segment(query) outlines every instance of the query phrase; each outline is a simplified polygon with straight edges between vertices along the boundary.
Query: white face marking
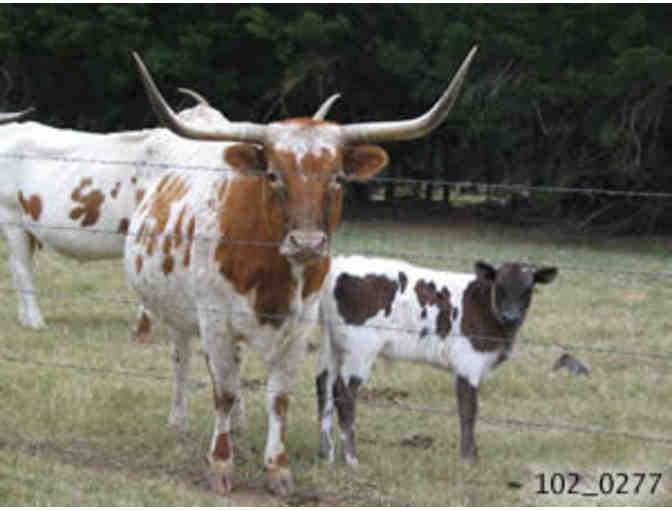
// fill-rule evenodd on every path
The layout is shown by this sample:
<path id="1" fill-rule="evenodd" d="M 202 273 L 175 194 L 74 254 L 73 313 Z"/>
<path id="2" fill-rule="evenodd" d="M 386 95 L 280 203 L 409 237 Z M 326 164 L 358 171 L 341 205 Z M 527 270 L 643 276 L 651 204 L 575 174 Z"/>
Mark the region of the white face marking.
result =
<path id="1" fill-rule="evenodd" d="M 322 156 L 324 150 L 328 151 L 332 157 L 336 156 L 340 138 L 340 129 L 337 125 L 325 124 L 308 124 L 285 122 L 269 125 L 270 134 L 269 138 L 273 141 L 273 146 L 275 150 L 293 153 L 300 168 L 304 158 L 309 155 L 317 157 Z"/>

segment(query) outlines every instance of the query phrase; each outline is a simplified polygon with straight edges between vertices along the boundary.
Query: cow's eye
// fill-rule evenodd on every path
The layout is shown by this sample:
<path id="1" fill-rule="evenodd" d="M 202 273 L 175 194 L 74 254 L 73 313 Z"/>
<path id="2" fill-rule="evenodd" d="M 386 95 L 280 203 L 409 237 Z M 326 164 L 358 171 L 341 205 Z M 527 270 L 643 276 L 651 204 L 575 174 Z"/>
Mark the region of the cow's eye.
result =
<path id="1" fill-rule="evenodd" d="M 283 186 L 283 182 L 281 177 L 279 173 L 275 171 L 268 171 L 266 175 L 267 178 L 270 185 L 274 188 L 278 188 Z"/>

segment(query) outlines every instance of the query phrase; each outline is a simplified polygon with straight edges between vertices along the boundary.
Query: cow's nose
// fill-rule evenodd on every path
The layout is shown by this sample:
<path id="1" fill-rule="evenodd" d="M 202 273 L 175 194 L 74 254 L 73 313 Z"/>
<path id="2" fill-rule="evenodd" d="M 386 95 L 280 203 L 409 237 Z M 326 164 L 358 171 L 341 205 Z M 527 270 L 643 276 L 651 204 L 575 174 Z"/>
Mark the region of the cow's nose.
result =
<path id="1" fill-rule="evenodd" d="M 328 237 L 326 233 L 320 230 L 300 230 L 296 229 L 288 233 L 281 247 L 281 252 L 285 255 L 299 259 L 303 262 L 313 258 L 322 257 L 327 254 L 328 242 Z"/>

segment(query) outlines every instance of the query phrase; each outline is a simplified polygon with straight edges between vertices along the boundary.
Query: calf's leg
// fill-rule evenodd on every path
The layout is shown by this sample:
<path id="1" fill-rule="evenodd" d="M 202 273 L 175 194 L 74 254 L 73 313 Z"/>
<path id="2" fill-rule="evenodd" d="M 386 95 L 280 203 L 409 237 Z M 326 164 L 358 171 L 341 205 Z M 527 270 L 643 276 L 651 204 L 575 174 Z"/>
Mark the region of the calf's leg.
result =
<path id="1" fill-rule="evenodd" d="M 355 415 L 356 407 L 355 407 L 358 390 L 362 382 L 361 378 L 357 376 L 349 376 L 347 386 L 343 377 L 340 373 L 333 384 L 333 392 L 334 404 L 338 412 L 338 418 L 340 431 L 341 447 L 341 460 L 351 466 L 358 466 L 358 460 L 356 456 L 354 430 Z"/>
<path id="2" fill-rule="evenodd" d="M 461 456 L 466 459 L 472 460 L 476 460 L 478 456 L 477 449 L 474 438 L 474 432 L 475 422 L 478 410 L 478 388 L 471 385 L 467 379 L 461 376 L 457 376 L 456 381 L 456 392 L 460 421 L 461 443 Z"/>

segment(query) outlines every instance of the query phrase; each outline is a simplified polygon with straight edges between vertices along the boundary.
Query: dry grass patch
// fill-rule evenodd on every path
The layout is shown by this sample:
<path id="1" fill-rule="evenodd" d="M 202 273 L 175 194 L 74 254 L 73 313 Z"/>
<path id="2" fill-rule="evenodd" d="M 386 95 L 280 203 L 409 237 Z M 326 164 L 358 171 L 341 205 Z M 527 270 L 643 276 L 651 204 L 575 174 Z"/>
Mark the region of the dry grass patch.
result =
<path id="1" fill-rule="evenodd" d="M 9 505 L 127 505 L 207 505 L 269 506 L 279 504 L 310 505 L 656 505 L 670 503 L 672 444 L 638 439 L 633 436 L 671 438 L 672 412 L 669 407 L 672 324 L 672 287 L 668 281 L 612 272 L 623 269 L 654 272 L 668 269 L 672 242 L 664 240 L 570 238 L 551 231 L 495 227 L 473 222 L 425 226 L 367 222 L 344 224 L 335 244 L 338 252 L 413 253 L 415 263 L 469 272 L 478 257 L 496 263 L 511 259 L 607 271 L 561 270 L 557 281 L 537 293 L 512 360 L 502 365 L 482 384 L 477 438 L 482 460 L 474 466 L 461 461 L 452 375 L 424 366 L 378 361 L 358 403 L 357 431 L 359 470 L 323 464 L 316 458 L 318 435 L 314 382 L 318 353 L 309 353 L 301 367 L 290 404 L 288 446 L 298 491 L 286 502 L 264 492 L 262 458 L 266 429 L 264 397 L 265 366 L 250 352 L 244 370 L 248 432 L 235 440 L 237 488 L 230 497 L 217 496 L 206 490 L 203 469 L 213 418 L 209 377 L 200 356 L 195 356 L 190 385 L 190 431 L 183 435 L 165 425 L 170 398 L 172 369 L 169 346 L 162 343 L 160 326 L 153 345 L 140 345 L 129 341 L 129 325 L 135 315 L 134 298 L 126 287 L 120 261 L 82 265 L 47 252 L 37 255 L 37 286 L 48 329 L 38 332 L 24 330 L 17 324 L 15 296 L 10 292 L 0 292 L 0 403 L 0 501 Z M 595 487 L 601 473 L 661 472 L 664 478 L 656 494 L 589 496 L 538 494 L 538 475 L 572 472 L 582 473 L 582 488 Z M 553 362 L 565 351 L 553 344 L 574 344 L 570 352 L 592 370 L 588 377 L 552 371 Z M 12 289 L 6 264 L 0 272 L 0 289 Z M 617 433 L 579 432 L 571 427 L 597 427 Z M 668 356 L 664 358 L 625 356 L 626 352 Z M 7 259 L 6 245 L 0 243 L 0 258 Z"/>

